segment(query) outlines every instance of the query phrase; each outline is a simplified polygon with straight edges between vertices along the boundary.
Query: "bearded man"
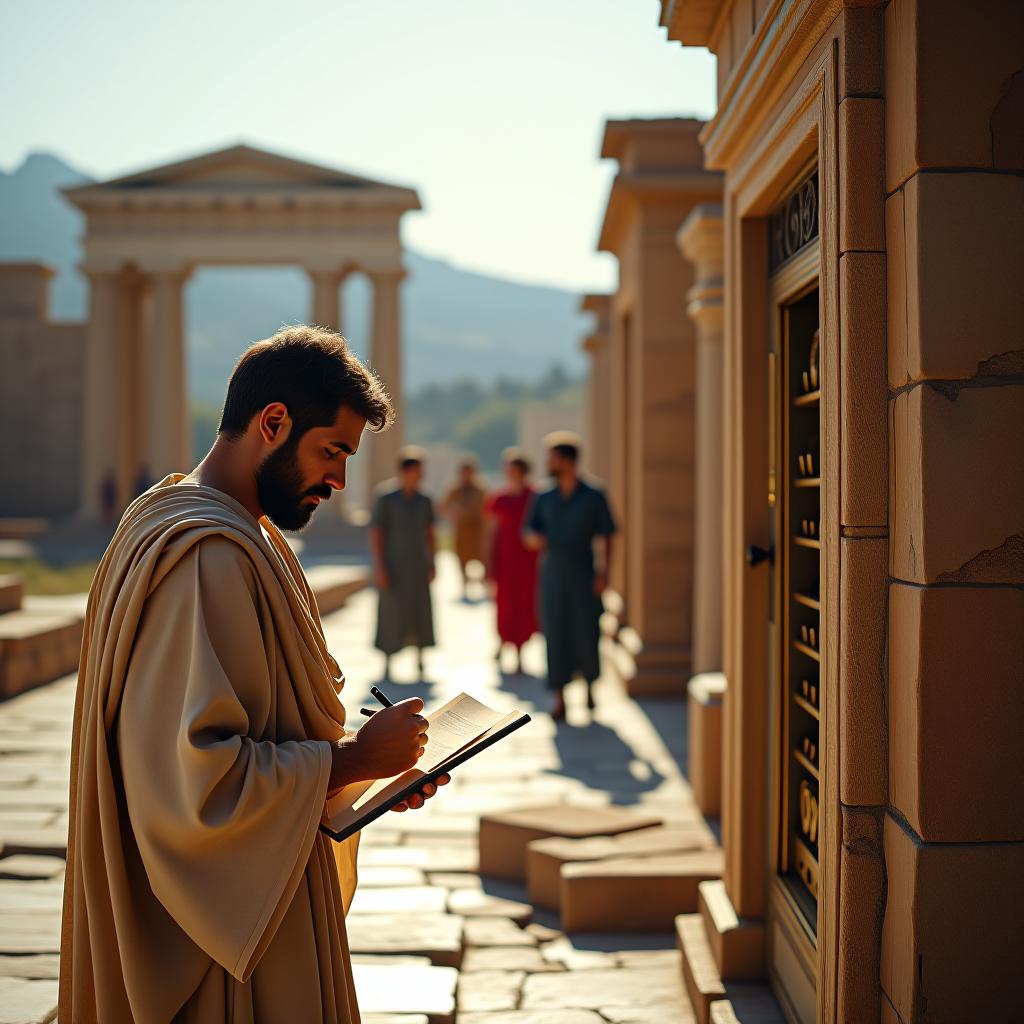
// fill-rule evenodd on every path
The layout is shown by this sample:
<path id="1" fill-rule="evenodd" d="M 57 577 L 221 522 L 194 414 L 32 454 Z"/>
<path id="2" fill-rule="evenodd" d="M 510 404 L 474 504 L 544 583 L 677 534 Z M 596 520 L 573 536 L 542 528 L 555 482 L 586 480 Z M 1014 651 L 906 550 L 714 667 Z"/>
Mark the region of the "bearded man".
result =
<path id="1" fill-rule="evenodd" d="M 231 376 L 217 439 L 207 457 L 189 475 L 170 474 L 127 509 L 98 569 L 90 591 L 76 705 L 71 777 L 71 814 L 61 947 L 59 1020 L 71 1022 L 359 1022 L 343 918 L 354 889 L 356 841 L 335 844 L 318 830 L 326 798 L 346 786 L 407 771 L 424 751 L 426 725 L 418 698 L 378 711 L 356 735 L 347 733 L 339 694 L 345 678 L 327 649 L 314 597 L 281 531 L 302 529 L 320 503 L 345 486 L 347 460 L 356 454 L 364 428 L 383 431 L 395 416 L 384 386 L 354 358 L 342 337 L 318 328 L 296 326 L 248 348 Z M 419 807 L 435 790 L 428 785 L 404 807 Z"/>

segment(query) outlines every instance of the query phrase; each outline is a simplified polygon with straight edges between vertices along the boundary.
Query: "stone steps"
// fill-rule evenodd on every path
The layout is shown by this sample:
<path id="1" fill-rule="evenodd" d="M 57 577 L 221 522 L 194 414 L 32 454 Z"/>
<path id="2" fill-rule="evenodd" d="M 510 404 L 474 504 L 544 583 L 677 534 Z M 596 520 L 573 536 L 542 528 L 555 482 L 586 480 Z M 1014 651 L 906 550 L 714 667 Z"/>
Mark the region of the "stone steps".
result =
<path id="1" fill-rule="evenodd" d="M 681 953 L 683 981 L 697 1024 L 784 1024 L 785 1020 L 768 986 L 750 981 L 724 981 L 717 966 L 702 913 L 680 915 L 676 920 L 677 942 Z"/>
<path id="2" fill-rule="evenodd" d="M 719 974 L 729 980 L 755 980 L 763 977 L 764 931 L 762 922 L 738 918 L 727 892 L 724 881 L 719 879 L 701 882 L 698 888 L 699 910 Z"/>
<path id="3" fill-rule="evenodd" d="M 710 1024 L 786 1024 L 786 1019 L 770 989 L 765 985 L 745 985 L 742 992 L 730 990 L 730 998 L 711 1003 Z"/>
<path id="4" fill-rule="evenodd" d="M 564 931 L 647 931 L 670 930 L 679 911 L 697 910 L 697 886 L 702 881 L 720 876 L 723 868 L 722 850 L 697 850 L 667 856 L 640 858 L 625 858 L 587 863 L 566 864 L 561 871 L 561 918 Z"/>

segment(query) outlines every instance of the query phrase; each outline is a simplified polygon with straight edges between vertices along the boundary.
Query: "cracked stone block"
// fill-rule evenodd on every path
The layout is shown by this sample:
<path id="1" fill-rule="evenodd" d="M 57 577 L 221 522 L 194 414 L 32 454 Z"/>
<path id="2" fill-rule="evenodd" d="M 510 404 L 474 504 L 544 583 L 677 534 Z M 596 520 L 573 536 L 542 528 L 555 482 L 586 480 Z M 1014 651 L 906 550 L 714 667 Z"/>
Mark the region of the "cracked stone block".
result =
<path id="1" fill-rule="evenodd" d="M 476 917 L 469 917 L 465 919 L 464 935 L 466 946 L 537 946 L 537 940 L 530 932 L 517 926 L 511 919 L 503 917 L 494 918 Z"/>

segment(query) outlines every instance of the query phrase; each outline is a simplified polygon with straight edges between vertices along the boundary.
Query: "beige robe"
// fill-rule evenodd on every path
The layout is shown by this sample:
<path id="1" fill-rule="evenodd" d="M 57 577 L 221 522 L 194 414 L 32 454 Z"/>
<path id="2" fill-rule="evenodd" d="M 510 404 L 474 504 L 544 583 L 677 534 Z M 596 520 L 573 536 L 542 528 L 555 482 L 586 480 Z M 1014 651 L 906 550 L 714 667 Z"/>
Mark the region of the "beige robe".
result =
<path id="1" fill-rule="evenodd" d="M 266 519 L 260 525 L 231 497 L 173 475 L 139 498 L 126 513 L 97 571 L 89 598 L 76 707 L 72 758 L 70 826 L 60 965 L 59 1021 L 64 1022 L 331 1022 L 359 1024 L 343 918 L 355 885 L 356 843 L 336 844 L 319 831 L 331 762 L 330 742 L 342 736 L 345 716 L 338 694 L 344 679 L 325 645 L 313 594 L 283 537 Z"/>

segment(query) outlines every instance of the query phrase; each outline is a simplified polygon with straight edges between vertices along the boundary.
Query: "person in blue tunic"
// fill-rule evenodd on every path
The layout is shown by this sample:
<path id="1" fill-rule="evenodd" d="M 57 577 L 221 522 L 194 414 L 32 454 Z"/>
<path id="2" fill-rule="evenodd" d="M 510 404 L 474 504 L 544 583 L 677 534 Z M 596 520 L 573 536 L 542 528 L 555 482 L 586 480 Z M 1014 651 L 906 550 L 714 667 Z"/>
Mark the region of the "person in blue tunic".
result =
<path id="1" fill-rule="evenodd" d="M 548 686 L 554 693 L 552 716 L 557 720 L 565 719 L 564 688 L 578 674 L 587 682 L 588 707 L 594 708 L 592 684 L 599 676 L 599 620 L 602 610 L 602 595 L 606 587 L 615 524 L 604 491 L 580 478 L 577 468 L 581 443 L 577 435 L 558 431 L 544 439 L 548 448 L 548 469 L 557 486 L 537 496 L 527 517 L 524 533 L 527 545 L 543 552 L 541 572 L 541 619 L 547 647 Z M 600 538 L 601 558 L 595 568 L 594 541 Z"/>

